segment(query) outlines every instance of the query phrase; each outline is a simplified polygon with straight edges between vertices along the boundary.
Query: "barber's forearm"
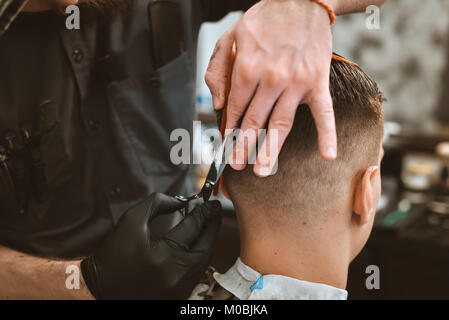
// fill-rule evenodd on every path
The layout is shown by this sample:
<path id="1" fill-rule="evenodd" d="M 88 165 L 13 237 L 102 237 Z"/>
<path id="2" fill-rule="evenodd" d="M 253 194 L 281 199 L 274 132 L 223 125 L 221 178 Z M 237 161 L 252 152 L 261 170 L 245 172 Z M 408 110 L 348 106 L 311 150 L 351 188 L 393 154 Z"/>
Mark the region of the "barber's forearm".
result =
<path id="1" fill-rule="evenodd" d="M 80 285 L 79 289 L 68 289 L 66 285 L 66 281 L 70 274 L 66 274 L 66 270 L 69 265 L 74 265 L 79 268 L 80 261 L 61 261 L 35 257 L 18 252 L 2 246 L 0 246 L 0 299 L 93 299 L 82 278 L 81 271 L 79 273 L 80 281 Z"/>
<path id="2" fill-rule="evenodd" d="M 321 0 L 330 6 L 333 10 L 336 15 L 341 15 L 365 11 L 368 6 L 373 5 L 379 6 L 383 5 L 387 0 Z M 292 1 L 290 0 L 268 0 L 271 1 Z M 296 1 L 313 1 L 311 0 L 293 0 Z M 253 2 L 258 2 L 257 0 Z"/>
<path id="3" fill-rule="evenodd" d="M 352 13 L 365 11 L 368 6 L 373 5 L 381 7 L 387 0 L 322 0 L 331 6 L 336 15 L 342 15 Z"/>

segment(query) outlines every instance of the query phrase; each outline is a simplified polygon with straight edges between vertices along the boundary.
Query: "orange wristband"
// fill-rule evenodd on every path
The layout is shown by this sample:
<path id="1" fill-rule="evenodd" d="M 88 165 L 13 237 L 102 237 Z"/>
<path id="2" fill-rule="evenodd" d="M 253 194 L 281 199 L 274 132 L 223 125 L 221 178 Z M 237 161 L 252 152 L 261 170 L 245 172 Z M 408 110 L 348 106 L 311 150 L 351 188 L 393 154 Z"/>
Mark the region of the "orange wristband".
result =
<path id="1" fill-rule="evenodd" d="M 343 57 L 333 53 L 332 55 L 332 59 L 340 61 L 356 66 L 358 66 L 357 63 L 355 63 L 351 61 L 344 58 Z"/>
<path id="2" fill-rule="evenodd" d="M 331 24 L 334 24 L 336 20 L 336 15 L 330 6 L 324 2 L 320 0 L 311 0 L 313 1 L 325 8 L 328 12 Z"/>

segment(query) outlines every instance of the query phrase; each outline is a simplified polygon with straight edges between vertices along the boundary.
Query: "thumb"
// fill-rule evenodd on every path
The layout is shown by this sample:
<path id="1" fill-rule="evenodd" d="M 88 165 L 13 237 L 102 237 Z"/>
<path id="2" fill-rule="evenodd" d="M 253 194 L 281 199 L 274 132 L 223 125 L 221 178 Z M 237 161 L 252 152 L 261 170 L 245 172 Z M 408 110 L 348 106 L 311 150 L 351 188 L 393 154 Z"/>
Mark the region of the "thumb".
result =
<path id="1" fill-rule="evenodd" d="M 212 95 L 214 108 L 217 110 L 223 109 L 225 103 L 227 90 L 231 77 L 233 62 L 233 56 L 232 54 L 235 37 L 234 36 L 234 29 L 232 29 L 227 32 L 218 40 L 208 66 L 205 77 L 205 81 L 210 90 Z"/>
<path id="2" fill-rule="evenodd" d="M 139 225 L 146 228 L 148 224 L 152 219 L 158 215 L 172 213 L 183 208 L 186 204 L 173 197 L 160 193 L 152 193 L 149 197 L 142 201 L 132 208 L 125 213 L 124 218 L 127 222 L 135 225 Z"/>

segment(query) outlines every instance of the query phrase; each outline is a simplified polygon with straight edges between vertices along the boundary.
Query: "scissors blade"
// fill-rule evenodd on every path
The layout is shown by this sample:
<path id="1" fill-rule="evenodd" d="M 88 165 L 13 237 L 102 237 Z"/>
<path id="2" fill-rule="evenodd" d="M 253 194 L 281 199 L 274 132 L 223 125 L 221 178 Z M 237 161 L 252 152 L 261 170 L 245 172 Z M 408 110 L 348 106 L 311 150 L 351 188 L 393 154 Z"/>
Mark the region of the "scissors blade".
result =
<path id="1" fill-rule="evenodd" d="M 219 147 L 216 152 L 201 192 L 203 194 L 203 198 L 207 201 L 213 188 L 218 182 L 227 164 L 227 160 L 232 152 L 235 144 L 232 134 L 232 132 L 224 137 L 222 144 Z"/>

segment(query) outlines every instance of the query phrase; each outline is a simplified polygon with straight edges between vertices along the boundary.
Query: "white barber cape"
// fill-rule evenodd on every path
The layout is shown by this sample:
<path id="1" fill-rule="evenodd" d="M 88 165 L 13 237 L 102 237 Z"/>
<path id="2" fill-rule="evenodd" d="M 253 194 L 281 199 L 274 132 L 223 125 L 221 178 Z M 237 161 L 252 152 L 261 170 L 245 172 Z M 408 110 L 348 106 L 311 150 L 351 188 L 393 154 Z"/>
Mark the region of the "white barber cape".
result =
<path id="1" fill-rule="evenodd" d="M 214 280 L 224 289 L 235 297 L 241 300 L 347 300 L 347 291 L 342 289 L 323 284 L 314 283 L 280 275 L 262 275 L 250 267 L 246 265 L 238 258 L 234 265 L 225 274 L 213 273 Z M 213 299 L 213 292 L 215 284 L 200 283 L 194 290 L 191 295 L 190 299 L 194 300 L 203 299 L 206 295 Z"/>

